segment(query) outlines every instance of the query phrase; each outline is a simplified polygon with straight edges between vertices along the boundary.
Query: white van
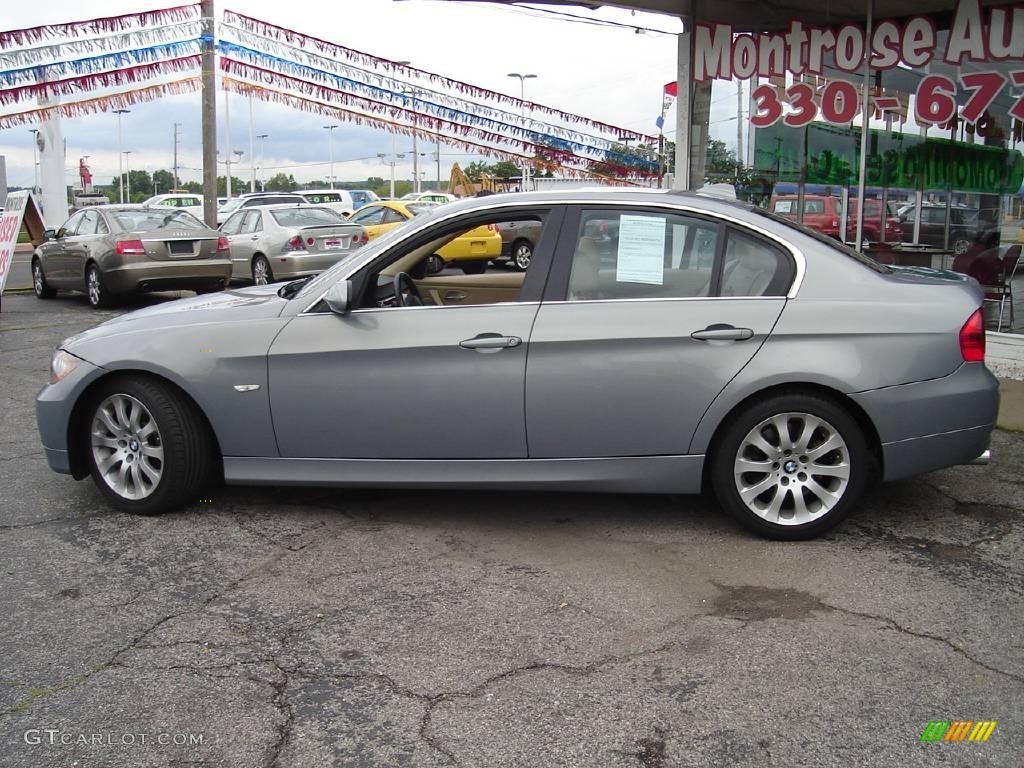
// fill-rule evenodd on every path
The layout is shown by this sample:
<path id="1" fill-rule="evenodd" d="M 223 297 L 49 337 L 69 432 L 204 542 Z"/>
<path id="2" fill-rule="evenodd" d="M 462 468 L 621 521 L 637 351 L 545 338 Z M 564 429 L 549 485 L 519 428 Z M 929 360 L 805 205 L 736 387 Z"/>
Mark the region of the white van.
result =
<path id="1" fill-rule="evenodd" d="M 296 190 L 295 194 L 301 195 L 307 202 L 332 209 L 346 216 L 350 216 L 354 211 L 371 202 L 376 202 L 379 198 L 375 193 L 369 190 L 337 190 L 323 189 L 321 190 Z"/>

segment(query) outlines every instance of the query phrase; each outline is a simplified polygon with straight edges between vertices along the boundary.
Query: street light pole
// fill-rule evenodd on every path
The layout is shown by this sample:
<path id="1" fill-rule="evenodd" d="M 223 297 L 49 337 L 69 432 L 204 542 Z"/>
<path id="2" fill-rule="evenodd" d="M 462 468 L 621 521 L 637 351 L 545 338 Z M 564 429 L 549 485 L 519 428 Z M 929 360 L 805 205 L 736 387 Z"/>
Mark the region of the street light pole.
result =
<path id="1" fill-rule="evenodd" d="M 127 190 L 127 194 L 128 202 L 130 203 L 131 190 L 130 189 L 130 159 L 128 156 L 132 153 L 131 149 L 123 152 L 124 157 L 125 175 L 125 182 Z"/>
<path id="2" fill-rule="evenodd" d="M 509 77 L 517 78 L 520 83 L 521 116 L 523 121 L 524 129 L 526 124 L 525 80 L 537 78 L 537 74 L 508 73 Z M 527 191 L 528 187 L 530 170 L 530 165 L 528 160 L 524 159 L 522 167 L 522 174 L 521 191 Z"/>
<path id="3" fill-rule="evenodd" d="M 38 139 L 39 129 L 29 129 L 29 131 L 33 136 L 32 142 L 33 154 L 33 173 L 34 177 L 33 188 L 33 194 L 39 195 L 39 172 L 38 149 Z"/>
<path id="4" fill-rule="evenodd" d="M 264 159 L 265 157 L 265 148 L 264 141 L 270 134 L 261 134 L 256 137 L 260 140 L 260 162 L 259 160 L 260 176 L 262 177 Z M 261 191 L 264 191 L 265 188 L 261 177 L 260 182 Z"/>
<path id="5" fill-rule="evenodd" d="M 118 185 L 120 193 L 120 201 L 123 205 L 125 201 L 125 194 L 124 187 L 125 181 L 123 173 L 122 131 L 122 115 L 130 113 L 130 110 L 124 109 L 118 109 L 113 111 L 118 115 L 118 146 L 119 168 L 119 174 Z"/>
<path id="6" fill-rule="evenodd" d="M 334 129 L 338 128 L 339 124 L 332 124 L 323 126 L 324 129 L 328 130 L 329 142 L 329 188 L 333 190 L 334 188 L 334 167 L 333 144 L 333 133 Z"/>

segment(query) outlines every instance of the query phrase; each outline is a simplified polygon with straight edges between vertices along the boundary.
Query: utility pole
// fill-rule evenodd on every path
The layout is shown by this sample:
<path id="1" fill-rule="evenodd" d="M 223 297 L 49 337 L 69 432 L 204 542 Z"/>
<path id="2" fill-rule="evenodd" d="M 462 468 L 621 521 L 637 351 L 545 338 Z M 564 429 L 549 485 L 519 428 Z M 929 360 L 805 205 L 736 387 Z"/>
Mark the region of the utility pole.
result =
<path id="1" fill-rule="evenodd" d="M 737 90 L 737 150 L 736 154 L 737 162 L 737 173 L 744 162 L 743 139 L 743 89 L 741 80 L 736 80 Z"/>
<path id="2" fill-rule="evenodd" d="M 119 176 L 118 185 L 120 193 L 120 203 L 125 203 L 125 193 L 124 188 L 125 182 L 123 164 L 122 137 L 122 115 L 130 113 L 130 110 L 124 109 L 118 109 L 113 111 L 118 115 L 118 144 L 119 166 Z"/>
<path id="3" fill-rule="evenodd" d="M 178 152 L 179 130 L 182 124 L 180 123 L 174 123 L 173 126 L 174 130 L 173 137 L 173 167 L 174 189 L 180 188 L 180 184 L 178 174 Z"/>
<path id="4" fill-rule="evenodd" d="M 125 182 L 127 190 L 126 194 L 128 199 L 127 201 L 130 203 L 131 192 L 130 187 L 130 159 L 129 155 L 132 153 L 131 149 L 123 152 L 125 159 Z"/>
<path id="5" fill-rule="evenodd" d="M 249 148 L 251 172 L 250 192 L 256 192 L 256 174 L 254 138 L 253 103 L 253 97 L 250 91 L 248 100 L 249 114 Z"/>
<path id="6" fill-rule="evenodd" d="M 261 134 L 256 137 L 260 140 L 260 162 L 259 160 L 260 175 L 262 178 L 263 172 L 263 167 L 265 160 L 265 146 L 264 141 L 270 134 Z M 260 191 L 265 191 L 265 187 L 261 177 L 260 181 Z"/>
<path id="7" fill-rule="evenodd" d="M 224 106 L 226 157 L 226 196 L 229 200 L 232 195 L 232 156 L 229 105 L 229 93 L 227 89 L 223 87 L 223 79 L 222 81 L 222 87 L 224 91 Z"/>
<path id="8" fill-rule="evenodd" d="M 217 228 L 217 184 L 216 145 L 215 60 L 214 5 L 213 0 L 201 0 L 202 38 L 201 54 L 202 77 L 202 123 L 204 220 L 209 227 Z"/>
<path id="9" fill-rule="evenodd" d="M 329 142 L 329 188 L 333 190 L 334 188 L 334 166 L 333 143 L 333 133 L 334 129 L 338 128 L 339 124 L 332 124 L 323 126 L 324 129 L 328 130 Z"/>
<path id="10" fill-rule="evenodd" d="M 39 129 L 29 129 L 29 131 L 32 135 L 33 161 L 34 180 L 32 192 L 37 196 L 39 193 L 39 171 L 38 148 L 38 139 Z"/>

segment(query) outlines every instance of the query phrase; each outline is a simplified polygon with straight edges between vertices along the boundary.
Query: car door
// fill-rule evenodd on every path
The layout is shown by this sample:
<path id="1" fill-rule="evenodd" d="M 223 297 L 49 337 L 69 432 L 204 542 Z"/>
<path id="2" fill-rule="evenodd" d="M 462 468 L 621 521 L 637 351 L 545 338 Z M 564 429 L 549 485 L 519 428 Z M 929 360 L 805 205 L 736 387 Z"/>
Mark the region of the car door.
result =
<path id="1" fill-rule="evenodd" d="M 83 290 L 85 286 L 85 265 L 91 259 L 98 260 L 101 255 L 104 247 L 102 241 L 106 227 L 101 222 L 99 214 L 96 210 L 85 211 L 82 220 L 73 236 L 66 238 L 65 245 L 65 254 L 67 261 L 71 286 Z"/>
<path id="2" fill-rule="evenodd" d="M 240 219 L 238 233 L 229 236 L 229 244 L 232 262 L 233 274 L 240 278 L 247 279 L 252 277 L 251 263 L 260 237 L 258 229 L 260 214 L 258 210 L 246 209 L 234 214 Z"/>
<path id="3" fill-rule="evenodd" d="M 69 218 L 57 231 L 57 235 L 53 240 L 47 241 L 41 246 L 39 250 L 43 271 L 49 284 L 53 287 L 64 288 L 77 287 L 72 284 L 74 276 L 69 263 L 70 259 L 67 253 L 68 240 L 72 237 L 85 216 L 85 211 L 78 211 Z"/>
<path id="4" fill-rule="evenodd" d="M 248 258 L 243 253 L 243 244 L 239 235 L 242 223 L 248 211 L 242 210 L 236 212 L 229 217 L 220 228 L 221 234 L 227 239 L 229 246 L 229 252 L 232 265 L 232 279 L 242 279 L 250 277 Z"/>
<path id="5" fill-rule="evenodd" d="M 529 334 L 536 315 L 557 230 L 556 211 L 543 210 L 550 237 L 543 237 L 515 300 L 480 305 L 379 307 L 372 300 L 342 316 L 317 305 L 294 318 L 277 336 L 269 352 L 269 392 L 280 455 L 293 458 L 424 459 L 522 459 L 527 453 L 524 407 L 524 382 Z M 352 285 L 387 285 L 387 280 L 375 274 L 384 262 L 392 262 L 443 233 L 470 229 L 473 217 L 462 215 L 456 224 L 439 223 L 426 232 L 402 241 L 354 276 Z"/>
<path id="6" fill-rule="evenodd" d="M 531 335 L 526 376 L 526 411 L 530 458 L 618 457 L 686 454 L 697 424 L 716 396 L 756 353 L 781 313 L 795 270 L 793 256 L 766 237 L 702 215 L 648 207 L 632 207 L 575 208 L 566 220 L 544 299 Z M 591 232 L 611 233 L 611 242 L 599 246 Z"/>

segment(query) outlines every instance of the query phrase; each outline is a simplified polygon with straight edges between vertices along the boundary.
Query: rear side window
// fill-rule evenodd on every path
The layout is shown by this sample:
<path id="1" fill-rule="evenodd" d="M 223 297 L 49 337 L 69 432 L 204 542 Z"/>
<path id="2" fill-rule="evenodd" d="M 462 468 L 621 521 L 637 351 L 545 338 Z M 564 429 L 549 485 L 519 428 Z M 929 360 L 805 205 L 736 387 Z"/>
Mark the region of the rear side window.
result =
<path id="1" fill-rule="evenodd" d="M 580 220 L 569 279 L 568 300 L 628 299 L 633 298 L 687 298 L 711 295 L 712 283 L 719 233 L 718 225 L 705 220 L 667 213 L 603 211 L 585 211 Z"/>
<path id="2" fill-rule="evenodd" d="M 729 297 L 785 296 L 793 277 L 792 261 L 777 248 L 758 238 L 730 229 L 727 238 L 722 271 L 720 296 Z"/>

